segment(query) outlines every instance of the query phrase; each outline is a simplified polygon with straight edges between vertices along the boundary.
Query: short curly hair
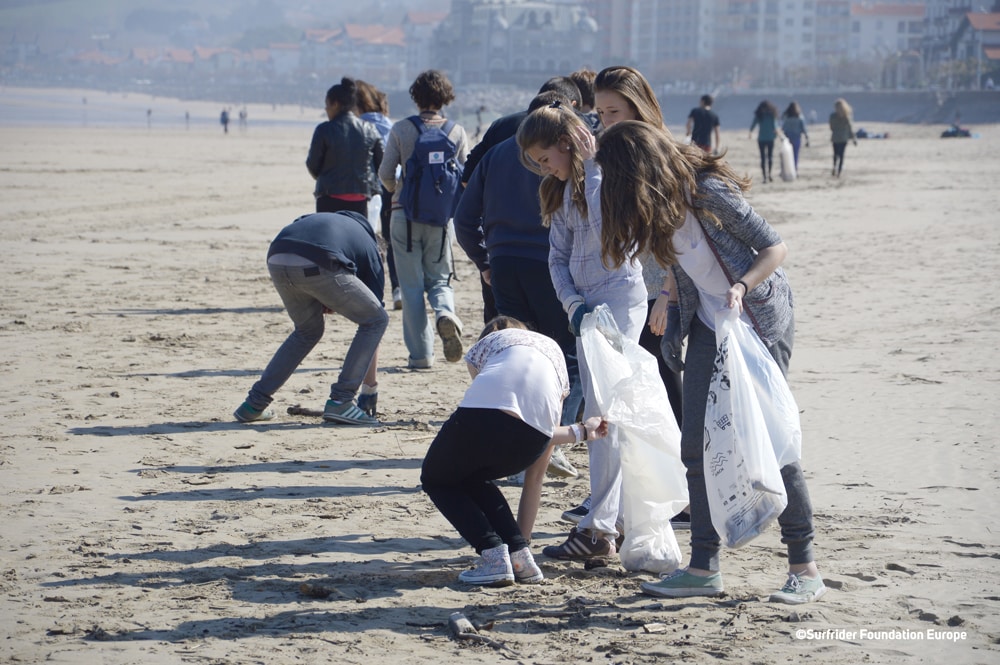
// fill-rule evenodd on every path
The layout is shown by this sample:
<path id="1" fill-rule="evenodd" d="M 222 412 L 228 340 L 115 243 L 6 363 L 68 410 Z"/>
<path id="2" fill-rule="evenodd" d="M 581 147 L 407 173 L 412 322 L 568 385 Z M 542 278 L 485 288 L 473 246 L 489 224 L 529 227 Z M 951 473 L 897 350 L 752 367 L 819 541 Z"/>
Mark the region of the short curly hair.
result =
<path id="1" fill-rule="evenodd" d="M 450 81 L 443 72 L 436 70 L 427 70 L 418 75 L 409 89 L 411 98 L 420 109 L 440 109 L 452 102 L 455 98 L 454 90 Z"/>

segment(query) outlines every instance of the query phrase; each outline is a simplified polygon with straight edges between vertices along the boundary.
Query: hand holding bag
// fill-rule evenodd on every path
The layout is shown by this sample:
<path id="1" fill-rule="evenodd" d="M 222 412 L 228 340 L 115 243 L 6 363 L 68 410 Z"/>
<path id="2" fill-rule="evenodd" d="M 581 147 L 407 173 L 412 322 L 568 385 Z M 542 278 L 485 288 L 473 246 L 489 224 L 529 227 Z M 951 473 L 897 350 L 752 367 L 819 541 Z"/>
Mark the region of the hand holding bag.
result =
<path id="1" fill-rule="evenodd" d="M 780 470 L 781 466 L 797 460 L 801 449 L 801 434 L 797 408 L 779 368 L 763 344 L 749 326 L 740 320 L 738 309 L 723 308 L 716 315 L 716 335 L 717 353 L 706 406 L 705 427 L 704 473 L 713 525 L 726 547 L 740 548 L 761 533 L 786 508 L 787 500 Z"/>

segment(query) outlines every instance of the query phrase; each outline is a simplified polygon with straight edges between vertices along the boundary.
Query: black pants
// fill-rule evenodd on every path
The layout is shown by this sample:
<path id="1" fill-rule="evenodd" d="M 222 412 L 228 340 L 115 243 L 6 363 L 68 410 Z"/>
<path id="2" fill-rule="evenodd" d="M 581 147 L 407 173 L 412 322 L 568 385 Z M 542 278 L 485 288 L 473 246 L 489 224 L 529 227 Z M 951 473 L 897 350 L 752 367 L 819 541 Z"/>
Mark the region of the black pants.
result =
<path id="1" fill-rule="evenodd" d="M 659 373 L 665 387 L 672 411 L 679 426 L 682 422 L 682 382 L 681 375 L 673 372 L 664 361 L 661 350 L 661 336 L 653 334 L 649 328 L 649 317 L 655 300 L 649 300 L 647 318 L 639 339 L 639 345 L 654 356 L 657 360 Z"/>
<path id="2" fill-rule="evenodd" d="M 368 204 L 367 200 L 363 199 L 359 201 L 350 201 L 323 195 L 316 198 L 316 213 L 330 212 L 351 211 L 361 214 L 367 218 L 368 212 Z"/>
<path id="3" fill-rule="evenodd" d="M 390 228 L 391 210 L 392 194 L 383 186 L 381 191 L 382 205 L 380 212 L 380 229 L 381 235 L 386 244 L 386 260 L 391 288 L 394 289 L 399 286 L 399 282 L 394 262 L 394 252 L 391 241 Z"/>
<path id="4" fill-rule="evenodd" d="M 491 481 L 513 475 L 526 469 L 543 454 L 550 438 L 515 417 L 495 409 L 463 408 L 459 407 L 442 427 L 429 448 L 422 465 L 421 482 L 424 491 L 443 515 L 478 553 L 506 543 L 512 553 L 528 546 L 502 491 Z"/>
<path id="5" fill-rule="evenodd" d="M 758 141 L 760 156 L 760 161 L 763 177 L 764 175 L 765 181 L 771 177 L 773 158 L 774 140 L 770 141 Z"/>

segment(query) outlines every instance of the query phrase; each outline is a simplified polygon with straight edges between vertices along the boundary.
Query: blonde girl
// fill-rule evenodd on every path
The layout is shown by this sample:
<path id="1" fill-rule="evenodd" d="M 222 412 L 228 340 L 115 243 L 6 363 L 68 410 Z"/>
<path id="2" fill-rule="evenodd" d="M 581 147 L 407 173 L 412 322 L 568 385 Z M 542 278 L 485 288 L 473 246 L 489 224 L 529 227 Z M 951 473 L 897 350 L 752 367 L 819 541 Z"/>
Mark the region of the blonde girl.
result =
<path id="1" fill-rule="evenodd" d="M 639 262 L 628 259 L 612 270 L 605 266 L 601 257 L 601 173 L 593 159 L 596 148 L 595 139 L 582 119 L 571 109 L 555 102 L 530 113 L 518 128 L 517 141 L 524 165 L 543 176 L 539 191 L 543 223 L 550 227 L 549 270 L 557 295 L 568 317 L 570 329 L 579 337 L 582 317 L 600 304 L 608 304 L 622 333 L 637 341 L 646 313 L 646 291 Z M 542 551 L 546 556 L 562 559 L 582 559 L 615 553 L 621 504 L 621 471 L 617 428 L 611 424 L 607 438 L 594 444 L 588 443 L 592 504 L 589 512 L 561 545 L 547 547 Z M 585 418 L 599 415 L 581 342 L 577 339 L 577 349 L 585 398 Z"/>
<path id="2" fill-rule="evenodd" d="M 852 126 L 853 111 L 850 105 L 844 99 L 840 98 L 834 102 L 834 109 L 829 118 L 829 125 L 831 129 L 831 140 L 833 147 L 833 169 L 831 174 L 835 177 L 839 177 L 842 171 L 846 144 L 850 139 L 856 147 L 857 143 Z"/>

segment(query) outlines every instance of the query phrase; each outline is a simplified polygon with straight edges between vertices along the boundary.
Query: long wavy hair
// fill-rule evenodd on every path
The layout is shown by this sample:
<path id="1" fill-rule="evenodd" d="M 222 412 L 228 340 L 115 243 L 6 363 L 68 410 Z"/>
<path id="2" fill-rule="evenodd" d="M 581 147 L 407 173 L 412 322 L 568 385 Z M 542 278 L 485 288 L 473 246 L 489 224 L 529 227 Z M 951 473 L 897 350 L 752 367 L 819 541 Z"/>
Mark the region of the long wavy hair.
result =
<path id="1" fill-rule="evenodd" d="M 550 174 L 544 176 L 539 188 L 539 195 L 543 225 L 550 226 L 552 215 L 563 206 L 565 192 L 568 184 L 572 202 L 585 218 L 588 212 L 584 188 L 584 164 L 573 137 L 578 128 L 589 129 L 574 111 L 557 101 L 547 106 L 541 107 L 530 113 L 522 122 L 516 134 L 522 165 L 541 176 L 541 168 L 528 156 L 527 151 L 532 148 L 546 149 L 558 145 L 567 149 L 570 157 L 570 175 L 566 183 Z"/>
<path id="2" fill-rule="evenodd" d="M 628 102 L 638 119 L 657 127 L 665 128 L 662 110 L 656 96 L 647 80 L 638 70 L 627 66 L 612 66 L 604 69 L 597 74 L 594 83 L 594 93 L 605 91 L 617 92 Z"/>
<path id="3" fill-rule="evenodd" d="M 688 211 L 705 216 L 720 225 L 718 218 L 705 207 L 705 196 L 698 189 L 698 179 L 707 176 L 717 177 L 735 192 L 742 193 L 750 189 L 750 179 L 737 174 L 720 155 L 711 155 L 696 146 L 679 144 L 664 130 L 640 121 L 622 121 L 603 131 L 598 138 L 598 149 L 595 160 L 603 169 L 603 179 L 601 189 L 602 237 L 602 260 L 608 268 L 618 268 L 637 253 L 649 251 L 664 268 L 677 263 L 673 242 L 674 232 L 683 225 Z"/>
<path id="4" fill-rule="evenodd" d="M 844 98 L 838 98 L 834 103 L 835 114 L 847 119 L 851 119 L 853 112 L 852 108 Z"/>

